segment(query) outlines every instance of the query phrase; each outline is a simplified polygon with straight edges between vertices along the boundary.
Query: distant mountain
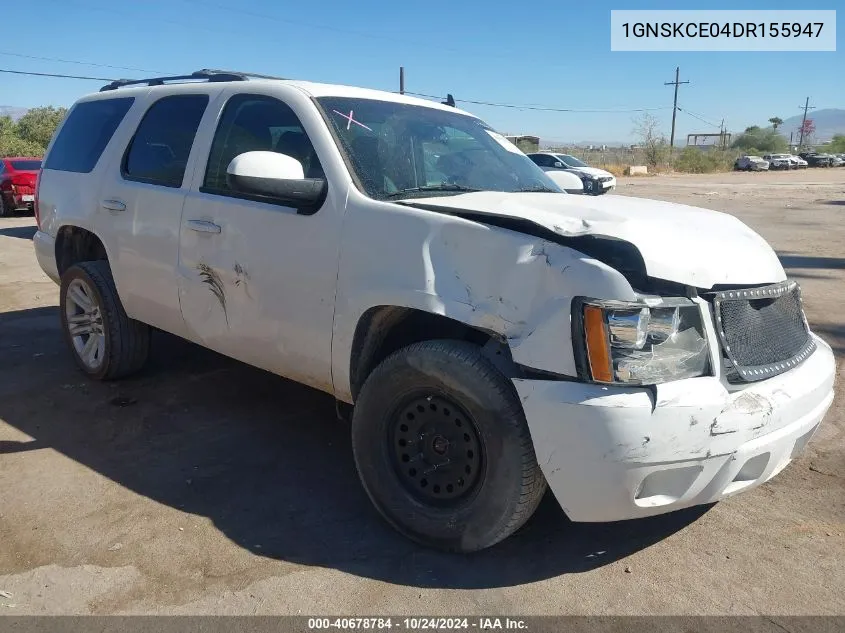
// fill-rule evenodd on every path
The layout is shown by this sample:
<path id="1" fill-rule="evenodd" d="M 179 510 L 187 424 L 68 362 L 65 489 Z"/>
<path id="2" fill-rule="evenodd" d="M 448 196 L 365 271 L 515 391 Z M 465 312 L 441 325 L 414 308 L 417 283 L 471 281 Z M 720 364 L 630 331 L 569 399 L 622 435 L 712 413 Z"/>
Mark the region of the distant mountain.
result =
<path id="1" fill-rule="evenodd" d="M 822 142 L 829 140 L 836 134 L 845 134 L 845 109 L 820 109 L 808 111 L 807 118 L 812 119 L 815 125 L 815 136 L 817 141 Z M 797 143 L 797 134 L 801 125 L 803 114 L 801 114 L 784 120 L 783 124 L 779 126 L 779 130 L 788 138 L 791 132 L 796 132 L 795 138 Z"/>
<path id="2" fill-rule="evenodd" d="M 22 117 L 23 115 L 27 113 L 29 109 L 27 108 L 8 106 L 0 106 L 0 117 L 8 116 L 16 121 Z"/>

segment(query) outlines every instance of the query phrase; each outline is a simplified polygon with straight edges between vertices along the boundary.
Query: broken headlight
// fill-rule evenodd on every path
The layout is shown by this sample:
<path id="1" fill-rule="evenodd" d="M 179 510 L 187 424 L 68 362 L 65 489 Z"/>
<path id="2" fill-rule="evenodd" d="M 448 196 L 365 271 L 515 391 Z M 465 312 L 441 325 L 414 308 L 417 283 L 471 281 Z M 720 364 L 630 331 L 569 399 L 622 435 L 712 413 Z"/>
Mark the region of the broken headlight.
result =
<path id="1" fill-rule="evenodd" d="M 575 339 L 582 347 L 582 367 L 586 377 L 596 382 L 641 385 L 655 384 L 709 374 L 709 352 L 699 306 L 687 299 L 675 298 L 637 303 L 581 299 L 576 302 Z"/>

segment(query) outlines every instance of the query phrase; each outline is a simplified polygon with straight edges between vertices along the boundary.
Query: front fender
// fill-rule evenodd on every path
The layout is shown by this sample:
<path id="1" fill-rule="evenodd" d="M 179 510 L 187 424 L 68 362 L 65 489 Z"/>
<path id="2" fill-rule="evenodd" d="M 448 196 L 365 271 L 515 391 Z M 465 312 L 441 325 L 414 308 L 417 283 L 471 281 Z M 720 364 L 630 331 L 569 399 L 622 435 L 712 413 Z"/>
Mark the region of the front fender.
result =
<path id="1" fill-rule="evenodd" d="M 410 308 L 446 317 L 507 339 L 514 362 L 527 367 L 570 376 L 577 376 L 571 337 L 570 312 L 572 297 L 584 295 L 599 298 L 634 300 L 636 295 L 627 280 L 615 269 L 574 249 L 538 237 L 453 216 L 408 207 L 382 214 L 379 205 L 356 212 L 347 222 L 340 265 L 332 348 L 333 379 L 337 398 L 351 399 L 350 360 L 356 328 L 363 315 L 374 306 L 393 306 Z M 360 243 L 376 234 L 387 236 L 376 248 L 360 248 Z"/>

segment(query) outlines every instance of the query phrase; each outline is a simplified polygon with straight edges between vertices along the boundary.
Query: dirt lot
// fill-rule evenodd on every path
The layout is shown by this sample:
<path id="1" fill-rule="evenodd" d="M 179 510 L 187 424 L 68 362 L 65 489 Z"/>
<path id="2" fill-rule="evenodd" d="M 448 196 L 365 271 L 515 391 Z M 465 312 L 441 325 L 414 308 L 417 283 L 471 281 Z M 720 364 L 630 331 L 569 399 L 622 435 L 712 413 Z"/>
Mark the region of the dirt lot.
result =
<path id="1" fill-rule="evenodd" d="M 839 363 L 838 399 L 807 453 L 768 485 L 712 507 L 641 521 L 603 525 L 571 525 L 549 497 L 526 528 L 500 546 L 471 557 L 448 556 L 417 548 L 386 527 L 371 508 L 353 470 L 348 429 L 336 420 L 331 398 L 161 334 L 155 338 L 152 361 L 140 377 L 111 385 L 88 382 L 76 371 L 59 335 L 56 288 L 37 268 L 30 241 L 35 228 L 31 216 L 0 220 L 0 589 L 13 597 L 0 599 L 0 614 L 116 613 L 409 614 L 845 614 L 845 399 L 842 376 L 845 341 L 845 169 L 769 174 L 735 174 L 621 179 L 618 193 L 691 203 L 734 213 L 768 239 L 803 286 L 810 323 L 836 347 Z"/>

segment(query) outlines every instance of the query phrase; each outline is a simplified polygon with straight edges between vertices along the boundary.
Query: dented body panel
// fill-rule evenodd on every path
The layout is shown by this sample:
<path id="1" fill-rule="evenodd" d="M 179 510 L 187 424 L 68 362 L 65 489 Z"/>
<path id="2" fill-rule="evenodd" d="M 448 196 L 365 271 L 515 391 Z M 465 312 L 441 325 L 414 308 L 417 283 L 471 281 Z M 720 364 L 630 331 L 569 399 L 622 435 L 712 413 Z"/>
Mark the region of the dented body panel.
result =
<path id="1" fill-rule="evenodd" d="M 513 380 L 525 410 L 540 465 L 555 496 L 572 521 L 611 521 L 648 516 L 699 504 L 710 503 L 764 483 L 783 469 L 806 445 L 833 400 L 834 360 L 830 347 L 817 338 L 818 349 L 804 364 L 782 375 L 733 391 L 719 376 L 695 378 L 656 386 L 656 390 L 590 385 L 562 381 Z"/>
<path id="2" fill-rule="evenodd" d="M 675 203 L 611 195 L 592 197 L 550 195 L 528 197 L 521 193 L 477 192 L 459 196 L 414 201 L 449 210 L 462 209 L 484 215 L 527 220 L 562 237 L 572 237 L 588 235 L 609 237 L 625 241 L 635 246 L 642 256 L 649 276 L 656 278 L 707 289 L 719 284 L 752 285 L 782 281 L 787 278 L 775 252 L 759 235 L 732 215 Z"/>
<path id="3" fill-rule="evenodd" d="M 579 295 L 633 300 L 637 296 L 623 275 L 603 263 L 573 249 L 542 238 L 449 215 L 408 206 L 373 201 L 354 189 L 349 192 L 350 209 L 346 217 L 338 278 L 338 290 L 334 323 L 333 364 L 336 397 L 352 402 L 349 365 L 355 329 L 362 315 L 373 306 L 401 306 L 445 316 L 497 335 L 507 340 L 514 361 L 531 368 L 576 377 L 569 312 L 572 297 Z M 551 194 L 527 193 L 521 196 L 539 201 Z M 374 242 L 373 235 L 391 236 Z"/>

